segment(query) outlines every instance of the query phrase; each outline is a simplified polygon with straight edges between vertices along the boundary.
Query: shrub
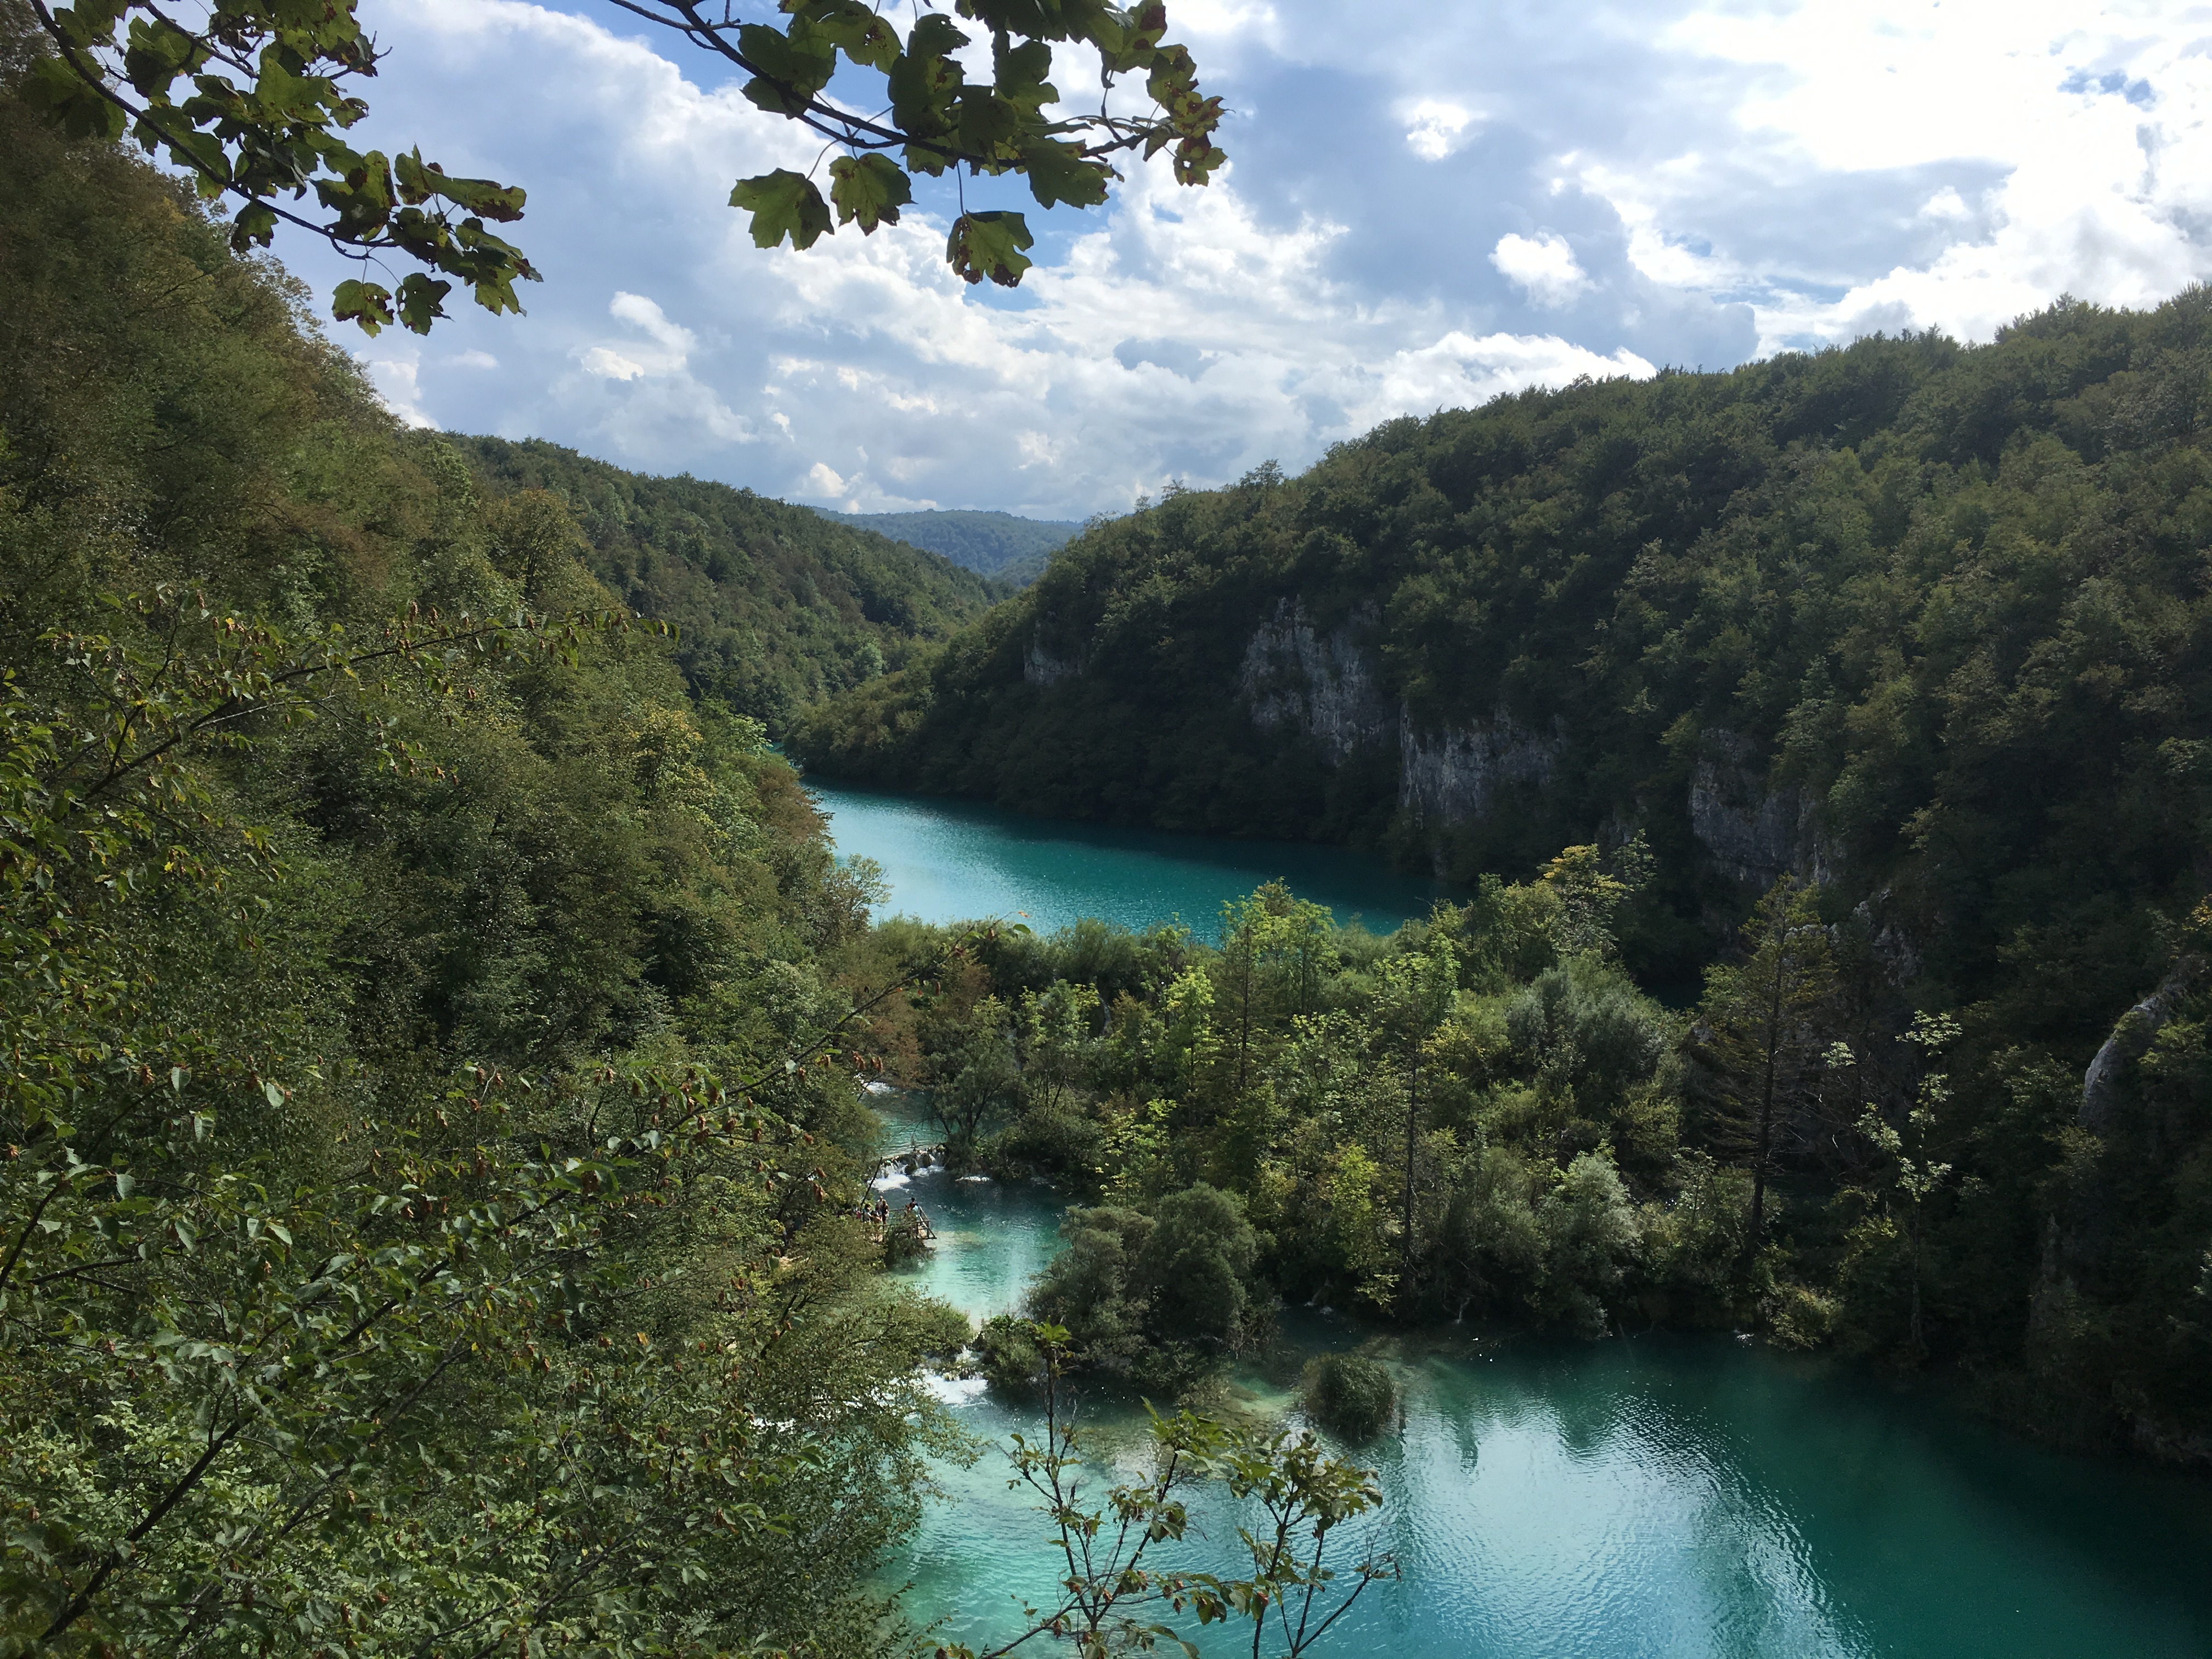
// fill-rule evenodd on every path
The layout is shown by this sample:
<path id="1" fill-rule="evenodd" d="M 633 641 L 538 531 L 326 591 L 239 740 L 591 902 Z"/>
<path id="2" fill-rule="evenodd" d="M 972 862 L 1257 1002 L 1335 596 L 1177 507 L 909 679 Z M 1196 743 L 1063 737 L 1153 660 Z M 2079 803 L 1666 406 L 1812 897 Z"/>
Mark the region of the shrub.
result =
<path id="1" fill-rule="evenodd" d="M 974 1333 L 969 1316 L 948 1303 L 934 1297 L 915 1297 L 913 1307 L 919 1328 L 916 1345 L 922 1352 L 939 1358 L 951 1358 L 969 1345 Z"/>
<path id="2" fill-rule="evenodd" d="M 1030 1322 L 1014 1315 L 1000 1315 L 985 1322 L 975 1342 L 979 1368 L 991 1387 L 1007 1392 L 1023 1391 L 1036 1387 L 1043 1374 L 1043 1357 Z"/>
<path id="3" fill-rule="evenodd" d="M 1369 1438 L 1389 1424 L 1396 1411 L 1397 1389 L 1390 1372 L 1378 1362 L 1364 1355 L 1327 1353 L 1310 1360 L 1304 1368 L 1303 1393 L 1305 1410 L 1315 1421 L 1349 1440 Z"/>
<path id="4" fill-rule="evenodd" d="M 1236 1348 L 1245 1343 L 1254 1300 L 1249 1279 L 1259 1255 L 1256 1236 L 1235 1198 L 1202 1183 L 1163 1198 L 1157 1206 L 1154 1227 L 1139 1255 L 1138 1275 L 1151 1296 L 1151 1332 L 1161 1342 L 1194 1341 Z"/>
<path id="5" fill-rule="evenodd" d="M 927 1253 L 927 1246 L 919 1220 L 910 1213 L 895 1212 L 886 1225 L 883 1244 L 883 1257 L 886 1267 L 896 1267 L 921 1258 Z"/>

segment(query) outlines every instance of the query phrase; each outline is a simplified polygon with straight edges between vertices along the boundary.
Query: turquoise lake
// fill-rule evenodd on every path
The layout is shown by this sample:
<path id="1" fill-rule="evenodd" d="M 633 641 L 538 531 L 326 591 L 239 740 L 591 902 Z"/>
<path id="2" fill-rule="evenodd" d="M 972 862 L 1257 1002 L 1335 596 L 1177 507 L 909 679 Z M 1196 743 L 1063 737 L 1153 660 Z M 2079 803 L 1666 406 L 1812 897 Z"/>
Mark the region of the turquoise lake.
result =
<path id="1" fill-rule="evenodd" d="M 808 776 L 805 787 L 820 800 L 841 856 L 866 856 L 881 865 L 891 896 L 879 912 L 938 922 L 986 919 L 1024 920 L 1038 932 L 1049 932 L 1090 915 L 1137 930 L 1177 918 L 1208 939 L 1215 933 L 1220 904 L 1279 876 L 1303 898 L 1329 906 L 1340 923 L 1358 917 L 1374 931 L 1386 933 L 1458 890 L 1394 872 L 1380 858 L 1300 843 L 1231 841 L 1033 818 L 977 805 L 845 788 Z"/>
<path id="2" fill-rule="evenodd" d="M 1318 1651 L 1338 1659 L 2202 1659 L 2212 1650 L 2212 1489 L 2205 1481 L 2118 1462 L 2050 1455 L 1847 1363 L 1783 1356 L 1729 1338 L 1655 1334 L 1591 1343 L 1495 1339 L 1445 1330 L 1385 1345 L 1407 1400 L 1404 1429 L 1347 1451 L 1378 1472 L 1386 1506 L 1372 1541 L 1397 1553 L 1403 1577 L 1373 1587 Z M 1007 1489 L 1006 1458 L 988 1451 L 973 1467 L 939 1471 L 946 1496 L 933 1504 L 892 1582 L 909 1582 L 908 1614 L 979 1649 L 1020 1633 L 1012 1596 L 1041 1597 L 1056 1575 L 1044 1520 Z M 1054 1247 L 1060 1203 L 1048 1190 L 921 1175 L 911 1185 L 941 1236 L 916 1282 L 978 1317 L 1010 1310 Z M 1247 1408 L 1289 1413 L 1298 1364 L 1323 1346 L 1352 1346 L 1373 1335 L 1346 1318 L 1287 1310 L 1283 1352 L 1231 1379 Z M 956 1415 L 981 1439 L 1040 1427 L 1035 1412 L 955 1384 Z M 1095 1397 L 1080 1403 L 1104 1455 L 1126 1461 L 1143 1447 L 1130 1402 Z M 1212 1540 L 1181 1559 L 1218 1571 L 1232 1569 L 1235 1518 L 1222 1504 L 1193 1505 Z M 1249 1644 L 1188 1629 L 1209 1659 Z"/>
<path id="3" fill-rule="evenodd" d="M 1407 1401 L 1401 1429 L 1347 1452 L 1378 1472 L 1386 1504 L 1370 1543 L 1397 1554 L 1403 1577 L 1374 1588 L 1318 1650 L 1325 1659 L 2212 1659 L 2212 1482 L 2130 1463 L 2043 1452 L 1868 1368 L 1785 1355 L 1723 1336 L 1650 1334 L 1586 1344 L 1447 1329 L 1382 1342 Z M 1096 831 L 968 807 L 823 787 L 814 781 L 842 851 L 883 864 L 896 910 L 941 921 L 1025 910 L 1040 931 L 1092 914 L 1139 927 L 1177 915 L 1206 933 L 1219 902 L 1281 874 L 1301 893 L 1382 928 L 1425 909 L 1438 891 L 1369 861 L 1320 849 Z M 980 1649 L 1020 1633 L 1012 1596 L 1044 1597 L 1056 1576 L 1045 1522 L 1008 1489 L 1006 1459 L 988 1451 L 970 1467 L 947 1466 L 912 1547 L 887 1569 L 886 1587 L 909 1583 L 908 1615 Z M 978 1318 L 1011 1310 L 1054 1248 L 1061 1200 L 1049 1189 L 923 1173 L 909 1184 L 940 1234 L 915 1282 Z M 1242 1407 L 1294 1419 L 1297 1369 L 1316 1351 L 1372 1341 L 1377 1334 L 1322 1310 L 1290 1309 L 1279 1351 L 1229 1382 Z M 1039 1426 L 1033 1410 L 965 1383 L 945 1384 L 957 1417 L 981 1443 Z M 1096 1395 L 1080 1404 L 1102 1457 L 1131 1470 L 1144 1448 L 1133 1402 Z M 1183 1560 L 1218 1571 L 1233 1568 L 1236 1516 L 1202 1500 L 1193 1507 L 1210 1537 Z M 1184 1630 L 1209 1659 L 1249 1650 L 1248 1637 Z M 916 1135 L 890 1097 L 892 1141 Z"/>

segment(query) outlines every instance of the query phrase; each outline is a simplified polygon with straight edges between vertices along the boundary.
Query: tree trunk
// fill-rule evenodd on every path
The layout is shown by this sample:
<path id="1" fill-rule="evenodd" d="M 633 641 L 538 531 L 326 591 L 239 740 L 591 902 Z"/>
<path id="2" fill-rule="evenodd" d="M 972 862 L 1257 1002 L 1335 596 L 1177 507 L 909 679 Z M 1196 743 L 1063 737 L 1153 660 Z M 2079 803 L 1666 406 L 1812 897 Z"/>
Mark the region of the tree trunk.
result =
<path id="1" fill-rule="evenodd" d="M 1401 1310 L 1406 1310 L 1411 1295 L 1413 1277 L 1414 1175 L 1419 1109 L 1419 1048 L 1417 1045 L 1409 1079 L 1404 1177 L 1401 1243 Z"/>
<path id="2" fill-rule="evenodd" d="M 1752 1168 L 1754 1181 L 1751 1216 L 1745 1251 L 1747 1261 L 1756 1256 L 1763 1229 L 1766 1172 L 1770 1153 L 1782 1031 L 1781 1007 L 1783 986 L 1786 968 L 1785 952 L 1778 947 L 1765 1036 L 1765 1061 Z"/>

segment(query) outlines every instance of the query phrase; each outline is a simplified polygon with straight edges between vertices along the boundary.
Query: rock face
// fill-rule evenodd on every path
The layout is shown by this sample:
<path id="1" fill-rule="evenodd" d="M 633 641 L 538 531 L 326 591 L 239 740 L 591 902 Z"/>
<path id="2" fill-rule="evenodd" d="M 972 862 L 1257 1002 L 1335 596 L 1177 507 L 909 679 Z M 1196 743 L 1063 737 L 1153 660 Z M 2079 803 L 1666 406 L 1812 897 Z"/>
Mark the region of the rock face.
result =
<path id="1" fill-rule="evenodd" d="M 1083 665 L 1079 658 L 1060 658 L 1048 653 L 1033 636 L 1024 649 L 1023 678 L 1030 686 L 1048 687 L 1080 674 Z"/>
<path id="2" fill-rule="evenodd" d="M 1325 635 L 1318 633 L 1298 601 L 1284 599 L 1255 632 L 1244 656 L 1239 684 L 1255 725 L 1267 730 L 1291 726 L 1316 738 L 1333 762 L 1340 763 L 1355 749 L 1384 736 L 1390 731 L 1390 713 L 1378 689 L 1371 664 L 1356 639 L 1358 629 L 1373 626 L 1378 618 L 1370 607 L 1354 615 Z"/>
<path id="3" fill-rule="evenodd" d="M 1315 739 L 1332 764 L 1341 764 L 1357 750 L 1395 739 L 1399 759 L 1398 806 L 1409 817 L 1437 825 L 1482 821 L 1504 809 L 1508 789 L 1542 788 L 1554 781 L 1568 750 L 1564 730 L 1532 728 L 1501 708 L 1488 719 L 1435 732 L 1419 729 L 1402 701 L 1385 695 L 1377 665 L 1361 640 L 1380 620 L 1369 606 L 1324 634 L 1296 598 L 1276 600 L 1248 641 L 1239 674 L 1239 691 L 1255 726 L 1263 730 L 1294 729 Z M 1770 787 L 1755 745 L 1726 727 L 1706 731 L 1686 801 L 1692 830 L 1719 874 L 1740 886 L 1763 890 L 1786 872 L 1826 882 L 1833 874 L 1814 796 L 1793 786 Z M 1054 657 L 1033 641 L 1024 658 L 1024 678 L 1033 685 L 1050 685 L 1081 672 L 1081 663 Z"/>
<path id="4" fill-rule="evenodd" d="M 1687 805 L 1692 832 L 1711 857 L 1715 869 L 1735 883 L 1764 890 L 1785 873 L 1796 872 L 1821 881 L 1829 878 L 1827 853 L 1820 834 L 1814 801 L 1794 786 L 1770 789 L 1754 766 L 1754 747 L 1732 731 L 1718 727 L 1707 730 L 1689 787 Z"/>
<path id="5" fill-rule="evenodd" d="M 2160 1030 L 2171 1021 L 2207 970 L 2203 958 L 2192 954 L 2182 957 L 2156 989 L 2121 1017 L 2087 1069 L 2076 1122 L 2081 1127 L 2100 1136 L 2109 1133 L 2123 1108 L 2122 1081 L 2126 1073 L 2147 1054 Z"/>
<path id="6" fill-rule="evenodd" d="M 1399 726 L 1401 753 L 1400 807 L 1415 817 L 1447 822 L 1484 818 L 1491 813 L 1502 785 L 1543 785 L 1553 777 L 1564 745 L 1556 735 L 1547 738 L 1524 726 L 1501 710 L 1490 720 L 1426 737 L 1414 728 L 1409 712 L 1401 708 Z"/>

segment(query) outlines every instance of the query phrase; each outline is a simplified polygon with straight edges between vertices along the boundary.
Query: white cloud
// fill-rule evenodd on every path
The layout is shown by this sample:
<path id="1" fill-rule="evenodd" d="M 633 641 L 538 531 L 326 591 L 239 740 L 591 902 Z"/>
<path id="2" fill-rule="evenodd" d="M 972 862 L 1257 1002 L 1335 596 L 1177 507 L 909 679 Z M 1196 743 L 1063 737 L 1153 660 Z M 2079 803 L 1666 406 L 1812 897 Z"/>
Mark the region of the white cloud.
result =
<path id="1" fill-rule="evenodd" d="M 581 362 L 586 372 L 604 379 L 617 380 L 630 380 L 642 378 L 647 372 L 643 367 L 631 359 L 604 347 L 592 347 L 583 354 Z"/>
<path id="2" fill-rule="evenodd" d="M 1449 155 L 1459 145 L 1474 117 L 1470 112 L 1456 104 L 1423 99 L 1405 112 L 1408 125 L 1405 133 L 1406 142 L 1416 155 L 1430 161 L 1441 161 Z"/>
<path id="3" fill-rule="evenodd" d="M 380 341 L 371 373 L 407 418 L 551 438 L 628 465 L 868 507 L 980 504 L 1066 517 L 1119 507 L 1171 477 L 1215 483 L 1272 457 L 1294 467 L 1382 419 L 1578 376 L 1648 373 L 1653 362 L 1730 363 L 1753 351 L 1911 323 L 1978 336 L 2063 291 L 2124 304 L 2154 300 L 2212 267 L 2197 227 L 2212 221 L 2212 65 L 2185 13 L 2130 0 L 1670 0 L 1588 11 L 1569 32 L 1538 9 L 1455 12 L 1425 0 L 1210 0 L 1172 13 L 1231 115 L 1222 138 L 1235 163 L 1200 191 L 1133 161 L 1110 209 L 1033 216 L 1038 264 L 1017 294 L 964 288 L 941 260 L 951 187 L 924 180 L 904 223 L 864 240 L 848 228 L 804 253 L 758 251 L 725 200 L 733 177 L 818 160 L 802 132 L 757 111 L 672 40 L 625 38 L 580 15 L 513 0 L 363 0 L 386 45 L 368 142 L 422 144 L 453 169 L 525 182 L 530 213 L 514 234 L 549 276 L 523 291 L 528 318 L 493 319 L 459 304 L 425 355 Z M 1096 74 L 1064 52 L 1053 72 L 1069 96 L 1096 96 Z M 1479 183 L 1460 168 L 1437 167 L 1480 133 L 1486 161 Z M 313 247 L 284 249 L 325 288 L 338 274 Z M 970 198 L 1015 205 L 1007 181 L 969 181 Z"/>
<path id="4" fill-rule="evenodd" d="M 1547 230 L 1530 238 L 1510 233 L 1500 239 L 1491 254 L 1491 263 L 1540 306 L 1555 307 L 1569 303 L 1591 285 L 1566 240 Z"/>
<path id="5" fill-rule="evenodd" d="M 669 321 L 659 306 L 648 297 L 617 290 L 610 303 L 609 311 L 617 319 L 631 323 L 661 346 L 667 354 L 667 368 L 672 370 L 683 368 L 697 339 L 692 332 Z"/>
<path id="6" fill-rule="evenodd" d="M 1698 11 L 1680 21 L 1666 39 L 1745 72 L 1731 114 L 1744 157 L 1779 191 L 1795 179 L 1978 164 L 1999 178 L 1978 215 L 1954 184 L 1920 192 L 1920 206 L 1898 215 L 1949 234 L 1935 249 L 1880 270 L 1821 269 L 1817 248 L 1785 265 L 1750 258 L 1638 261 L 1648 275 L 1687 289 L 1744 293 L 1758 309 L 1762 350 L 1795 342 L 1846 339 L 1873 327 L 1937 326 L 1976 340 L 2065 292 L 2111 305 L 2151 305 L 2212 270 L 2212 254 L 2197 230 L 2212 208 L 2212 68 L 2202 48 L 2203 12 L 2112 0 L 1879 0 L 1867 7 L 1806 5 L 1788 12 Z M 1743 176 L 1694 160 L 1674 175 L 1649 167 L 1613 201 L 1661 238 L 1711 238 L 1727 213 L 1720 192 L 1744 189 Z"/>
<path id="7" fill-rule="evenodd" d="M 425 410 L 420 376 L 421 357 L 420 349 L 385 346 L 379 354 L 356 353 L 356 360 L 365 368 L 381 403 L 407 426 L 427 428 L 438 424 Z"/>

